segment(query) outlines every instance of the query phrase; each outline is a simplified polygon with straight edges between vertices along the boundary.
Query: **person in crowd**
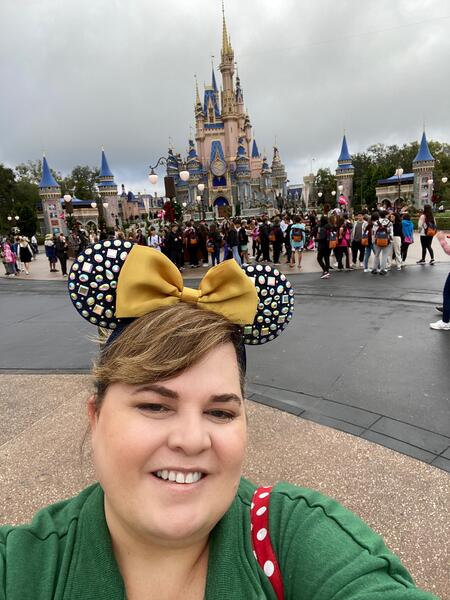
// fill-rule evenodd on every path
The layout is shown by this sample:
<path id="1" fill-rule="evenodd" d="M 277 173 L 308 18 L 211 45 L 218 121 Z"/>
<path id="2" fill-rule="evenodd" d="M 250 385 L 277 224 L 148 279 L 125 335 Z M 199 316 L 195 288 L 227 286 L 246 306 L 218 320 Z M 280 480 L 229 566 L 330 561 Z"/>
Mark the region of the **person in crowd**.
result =
<path id="1" fill-rule="evenodd" d="M 432 241 L 437 230 L 435 221 L 431 206 L 425 204 L 422 215 L 419 218 L 418 223 L 418 227 L 422 251 L 421 259 L 416 264 L 425 264 L 426 254 L 428 250 L 430 257 L 430 265 L 434 265 L 434 252 L 432 246 Z"/>
<path id="2" fill-rule="evenodd" d="M 248 250 L 249 238 L 249 233 L 247 229 L 247 221 L 244 219 L 242 219 L 238 231 L 238 237 L 239 251 L 241 259 L 243 266 L 246 266 L 249 262 Z"/>
<path id="3" fill-rule="evenodd" d="M 317 261 L 322 269 L 321 279 L 328 279 L 330 276 L 330 265 L 329 261 L 330 257 L 329 238 L 328 232 L 330 227 L 328 219 L 325 215 L 321 216 L 317 230 L 316 238 L 317 244 Z"/>
<path id="4" fill-rule="evenodd" d="M 361 519 L 333 499 L 313 490 L 283 482 L 263 488 L 242 477 L 248 437 L 245 391 L 246 365 L 242 325 L 254 322 L 258 300 L 254 285 L 230 260 L 221 273 L 231 279 L 232 294 L 216 308 L 193 301 L 194 291 L 187 289 L 176 303 L 162 291 L 173 286 L 163 277 L 173 267 L 161 253 L 136 246 L 137 250 L 156 255 L 161 262 L 149 287 L 161 293 L 151 296 L 139 318 L 131 308 L 137 297 L 119 276 L 118 289 L 125 301 L 115 312 L 131 319 L 108 342 L 93 366 L 94 390 L 86 402 L 93 459 L 97 481 L 72 498 L 42 509 L 29 525 L 0 527 L 0 598 L 49 600 L 58 597 L 104 600 L 179 599 L 249 600 L 259 598 L 317 600 L 432 600 L 433 596 L 416 588 L 408 571 L 377 535 Z M 132 271 L 139 278 L 139 264 Z"/>
<path id="5" fill-rule="evenodd" d="M 389 255 L 388 258 L 387 268 L 391 267 L 390 266 L 391 260 L 395 260 L 397 270 L 401 270 L 402 266 L 401 248 L 402 244 L 402 220 L 401 216 L 398 212 L 390 213 L 389 218 L 392 224 L 393 237 L 392 246 L 392 255 Z"/>
<path id="6" fill-rule="evenodd" d="M 39 250 L 37 238 L 35 234 L 34 234 L 31 236 L 30 243 L 32 250 L 34 256 L 38 254 L 39 252 Z"/>
<path id="7" fill-rule="evenodd" d="M 260 233 L 259 229 L 259 225 L 260 225 L 258 221 L 254 220 L 253 225 L 251 236 L 252 240 L 252 257 L 257 260 L 260 255 L 261 257 Z"/>
<path id="8" fill-rule="evenodd" d="M 57 260 L 56 251 L 56 247 L 54 237 L 52 234 L 47 234 L 45 237 L 44 247 L 46 256 L 49 262 L 50 272 L 57 272 L 56 265 Z"/>
<path id="9" fill-rule="evenodd" d="M 29 275 L 30 264 L 32 260 L 33 256 L 32 248 L 31 248 L 29 240 L 26 236 L 21 236 L 19 239 L 19 248 L 20 260 L 23 266 L 24 266 L 25 274 Z"/>
<path id="10" fill-rule="evenodd" d="M 284 233 L 284 242 L 286 258 L 286 264 L 290 264 L 292 255 L 291 237 L 290 233 L 292 228 L 293 222 L 289 214 L 287 214 L 283 220 L 284 223 L 287 224 Z"/>
<path id="11" fill-rule="evenodd" d="M 189 266 L 192 268 L 198 268 L 198 233 L 193 220 L 188 222 L 188 223 L 186 228 L 184 232 L 184 240 L 185 246 L 187 250 L 189 258 Z"/>
<path id="12" fill-rule="evenodd" d="M 80 239 L 77 234 L 76 230 L 72 230 L 69 234 L 67 238 L 68 250 L 68 255 L 70 259 L 75 259 L 79 252 L 80 244 Z"/>
<path id="13" fill-rule="evenodd" d="M 12 240 L 6 238 L 2 245 L 2 259 L 5 269 L 6 275 L 9 277 L 14 277 L 17 275 L 15 265 L 16 261 L 16 256 L 12 248 Z"/>
<path id="14" fill-rule="evenodd" d="M 136 243 L 143 246 L 147 245 L 147 241 L 143 232 L 139 227 L 136 231 L 135 239 L 135 243 Z"/>
<path id="15" fill-rule="evenodd" d="M 302 258 L 304 247 L 305 247 L 306 233 L 305 225 L 304 225 L 302 217 L 299 215 L 295 215 L 293 224 L 290 231 L 290 243 L 292 251 L 290 266 L 292 268 L 294 267 L 297 259 L 297 265 L 298 269 L 301 269 Z"/>
<path id="16" fill-rule="evenodd" d="M 343 271 L 343 259 L 345 256 L 345 267 L 347 270 L 351 269 L 350 260 L 350 244 L 352 225 L 346 214 L 337 216 L 338 236 L 338 243 L 335 249 L 335 253 L 337 261 L 337 266 L 339 271 Z"/>
<path id="17" fill-rule="evenodd" d="M 372 271 L 369 267 L 369 260 L 372 253 L 374 253 L 374 244 L 372 236 L 373 228 L 380 217 L 378 211 L 374 211 L 371 216 L 364 231 L 363 237 L 361 242 L 365 248 L 364 259 L 364 272 L 368 273 Z"/>
<path id="18" fill-rule="evenodd" d="M 271 226 L 266 215 L 263 215 L 260 222 L 259 227 L 260 251 L 262 258 L 263 262 L 270 262 L 270 241 L 269 239 L 271 231 Z M 256 260 L 259 261 L 260 254 L 258 252 Z"/>
<path id="19" fill-rule="evenodd" d="M 359 260 L 359 266 L 363 267 L 365 248 L 362 244 L 362 240 L 363 234 L 367 225 L 367 221 L 364 220 L 364 216 L 362 212 L 358 212 L 357 216 L 352 228 L 351 240 L 352 265 L 355 269 L 358 265 L 358 258 Z"/>
<path id="20" fill-rule="evenodd" d="M 239 253 L 239 246 L 238 235 L 235 222 L 230 220 L 227 236 L 227 245 L 232 254 L 232 259 L 233 257 L 240 266 L 242 263 Z"/>
<path id="21" fill-rule="evenodd" d="M 414 226 L 411 220 L 409 213 L 403 213 L 402 218 L 402 237 L 401 252 L 402 264 L 404 265 L 406 261 L 408 252 L 410 245 L 414 243 Z"/>
<path id="22" fill-rule="evenodd" d="M 386 275 L 387 271 L 386 267 L 388 254 L 392 253 L 392 244 L 393 230 L 391 221 L 387 217 L 387 212 L 383 209 L 379 211 L 379 219 L 373 224 L 372 231 L 372 238 L 375 256 L 372 274 Z"/>
<path id="23" fill-rule="evenodd" d="M 184 262 L 183 257 L 183 236 L 179 229 L 179 225 L 175 222 L 171 224 L 170 231 L 169 230 L 165 244 L 165 248 L 168 256 L 173 263 L 177 266 L 180 271 L 183 271 Z"/>
<path id="24" fill-rule="evenodd" d="M 430 328 L 437 330 L 441 330 L 450 331 L 450 272 L 446 279 L 443 290 L 443 305 L 435 308 L 442 312 L 442 318 L 436 322 L 430 323 Z M 439 231 L 436 236 L 442 248 L 446 254 L 450 255 L 450 244 L 447 242 L 445 234 L 441 231 Z"/>
<path id="25" fill-rule="evenodd" d="M 273 264 L 278 265 L 280 264 L 280 257 L 282 249 L 284 239 L 283 232 L 281 226 L 281 222 L 279 217 L 275 217 L 273 223 L 271 234 L 273 241 L 272 240 L 273 250 Z"/>
<path id="26" fill-rule="evenodd" d="M 62 232 L 57 237 L 55 243 L 55 250 L 56 256 L 60 264 L 63 277 L 67 277 L 67 268 L 68 250 L 68 246 L 67 241 Z"/>
<path id="27" fill-rule="evenodd" d="M 208 258 L 207 243 L 209 232 L 208 227 L 204 219 L 201 219 L 198 226 L 197 230 L 198 240 L 198 250 L 200 254 L 204 267 L 207 267 L 209 264 Z"/>
<path id="28" fill-rule="evenodd" d="M 220 263 L 220 253 L 223 239 L 218 228 L 216 223 L 212 223 L 210 226 L 209 231 L 207 243 L 208 251 L 211 256 L 212 266 L 214 266 Z"/>
<path id="29" fill-rule="evenodd" d="M 15 270 L 18 275 L 20 272 L 24 272 L 25 269 L 23 264 L 20 258 L 20 236 L 16 235 L 12 243 L 12 249 L 16 258 L 15 263 Z"/>
<path id="30" fill-rule="evenodd" d="M 161 238 L 156 232 L 155 226 L 151 226 L 149 232 L 149 234 L 147 238 L 147 246 L 154 248 L 156 250 L 161 251 Z"/>

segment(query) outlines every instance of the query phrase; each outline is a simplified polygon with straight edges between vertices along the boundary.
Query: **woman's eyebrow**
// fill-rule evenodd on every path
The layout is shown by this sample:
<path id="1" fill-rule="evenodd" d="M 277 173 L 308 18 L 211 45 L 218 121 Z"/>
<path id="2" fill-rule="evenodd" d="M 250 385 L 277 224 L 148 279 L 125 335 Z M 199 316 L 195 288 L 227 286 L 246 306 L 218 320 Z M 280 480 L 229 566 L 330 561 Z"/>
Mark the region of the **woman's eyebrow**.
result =
<path id="1" fill-rule="evenodd" d="M 161 396 L 171 399 L 179 399 L 179 394 L 175 391 L 171 389 L 161 385 L 155 384 L 148 384 L 141 386 L 136 389 L 132 392 L 132 396 L 142 392 L 149 391 L 153 392 Z"/>
<path id="2" fill-rule="evenodd" d="M 239 406 L 242 402 L 241 398 L 236 394 L 232 393 L 224 393 L 222 394 L 216 394 L 211 396 L 209 401 L 212 403 L 218 403 L 235 402 L 239 404 Z"/>

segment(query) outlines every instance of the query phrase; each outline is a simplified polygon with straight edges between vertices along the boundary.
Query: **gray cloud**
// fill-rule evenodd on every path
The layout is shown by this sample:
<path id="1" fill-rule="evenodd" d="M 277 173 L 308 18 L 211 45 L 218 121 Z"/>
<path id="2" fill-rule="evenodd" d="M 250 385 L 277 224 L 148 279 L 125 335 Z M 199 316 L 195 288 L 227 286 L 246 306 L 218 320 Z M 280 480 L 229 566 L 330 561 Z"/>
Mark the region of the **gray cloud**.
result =
<path id="1" fill-rule="evenodd" d="M 104 145 L 117 182 L 139 188 L 150 187 L 146 179 L 148 164 L 166 152 L 170 135 L 177 149 L 184 152 L 193 123 L 194 73 L 201 85 L 211 79 L 211 54 L 219 64 L 221 37 L 221 9 L 219 0 L 130 0 L 126 2 L 115 0 L 3 0 L 1 4 L 0 72 L 3 88 L 0 97 L 0 161 L 10 165 L 39 157 L 45 149 L 52 167 L 66 173 L 77 164 L 99 164 L 100 146 Z M 428 137 L 450 141 L 448 67 L 450 10 L 445 0 L 384 0 L 362 2 L 358 0 L 322 0 L 300 3 L 289 0 L 226 0 L 227 22 L 244 91 L 244 98 L 260 149 L 266 148 L 269 155 L 276 136 L 291 181 L 299 181 L 310 169 L 311 157 L 317 158 L 313 165 L 334 168 L 344 128 L 352 152 L 360 151 L 375 142 L 402 143 L 419 138 L 425 120 Z"/>

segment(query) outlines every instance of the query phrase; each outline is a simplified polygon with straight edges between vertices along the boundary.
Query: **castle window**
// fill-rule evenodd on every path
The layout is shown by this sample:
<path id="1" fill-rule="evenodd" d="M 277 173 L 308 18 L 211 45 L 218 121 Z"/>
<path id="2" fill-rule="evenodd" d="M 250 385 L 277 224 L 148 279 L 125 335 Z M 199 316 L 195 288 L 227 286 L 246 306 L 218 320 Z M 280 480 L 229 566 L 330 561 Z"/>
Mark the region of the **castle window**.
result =
<path id="1" fill-rule="evenodd" d="M 208 111 L 209 122 L 212 123 L 214 123 L 214 110 L 213 108 L 209 108 Z"/>

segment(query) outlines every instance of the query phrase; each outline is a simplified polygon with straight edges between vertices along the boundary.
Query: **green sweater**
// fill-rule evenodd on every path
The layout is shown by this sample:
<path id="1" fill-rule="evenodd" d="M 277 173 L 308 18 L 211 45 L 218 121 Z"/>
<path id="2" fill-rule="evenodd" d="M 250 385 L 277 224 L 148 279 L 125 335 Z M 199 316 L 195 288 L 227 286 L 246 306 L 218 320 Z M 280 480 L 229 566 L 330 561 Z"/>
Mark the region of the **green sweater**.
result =
<path id="1" fill-rule="evenodd" d="M 431 600 L 434 596 L 417 589 L 397 557 L 388 551 L 381 538 L 357 517 L 334 501 L 316 492 L 281 482 L 272 490 L 269 519 L 270 534 L 283 576 L 286 599 L 299 600 Z M 31 524 L 16 527 L 4 526 L 0 528 L 0 600 L 123 600 L 125 596 L 124 585 L 114 557 L 104 513 L 104 495 L 100 486 L 95 484 L 82 491 L 78 496 L 43 509 L 35 517 Z M 234 502 L 211 534 L 205 600 L 231 600 L 276 599 L 271 585 L 253 557 L 250 532 L 250 505 L 255 486 L 243 478 Z"/>

